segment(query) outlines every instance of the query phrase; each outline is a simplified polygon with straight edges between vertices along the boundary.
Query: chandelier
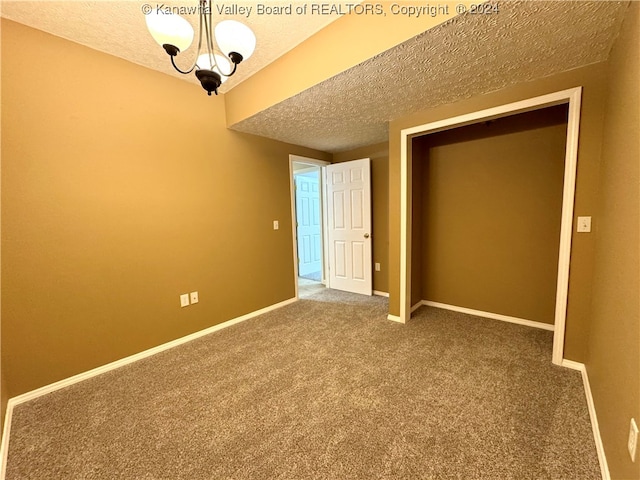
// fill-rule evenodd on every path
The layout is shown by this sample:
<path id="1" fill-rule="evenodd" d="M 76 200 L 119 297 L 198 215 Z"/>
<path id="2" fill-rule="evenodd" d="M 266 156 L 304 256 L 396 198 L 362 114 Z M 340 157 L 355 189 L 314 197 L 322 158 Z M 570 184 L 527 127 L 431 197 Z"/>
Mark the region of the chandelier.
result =
<path id="1" fill-rule="evenodd" d="M 210 96 L 213 91 L 217 96 L 220 85 L 236 72 L 238 64 L 249 58 L 255 49 L 256 39 L 250 28 L 239 22 L 232 20 L 221 21 L 213 29 L 212 14 L 212 5 L 210 0 L 199 0 L 198 7 L 171 7 L 163 5 L 146 12 L 146 24 L 152 36 L 164 49 L 171 58 L 172 65 L 180 74 L 189 74 L 195 70 L 195 75 Z M 198 43 L 195 57 L 189 68 L 183 70 L 176 64 L 175 56 L 189 48 L 194 38 L 194 30 L 190 23 L 177 13 L 195 13 L 196 9 L 199 15 Z"/>

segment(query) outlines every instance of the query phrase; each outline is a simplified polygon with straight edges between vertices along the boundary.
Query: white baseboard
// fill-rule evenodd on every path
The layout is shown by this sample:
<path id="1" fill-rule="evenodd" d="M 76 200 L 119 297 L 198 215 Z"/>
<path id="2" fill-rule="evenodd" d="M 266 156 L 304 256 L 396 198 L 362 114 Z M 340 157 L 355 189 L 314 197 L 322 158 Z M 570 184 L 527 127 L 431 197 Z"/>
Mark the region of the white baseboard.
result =
<path id="1" fill-rule="evenodd" d="M 252 318 L 296 302 L 298 298 L 292 298 L 208 328 L 110 363 L 12 398 L 8 400 L 0 450 L 0 480 L 5 479 L 7 457 L 13 408 L 19 404 L 104 373 L 149 357 L 177 346 Z M 596 412 L 585 365 L 581 363 L 563 359 L 561 366 L 581 371 L 584 388 L 603 480 L 610 480 L 610 475 L 598 424 Z M 553 327 L 546 324 L 485 312 L 428 301 L 422 301 L 413 306 L 417 309 L 423 305 L 432 306 L 495 319 L 508 321 L 541 328 Z M 399 323 L 404 323 L 399 316 L 389 314 L 387 319 Z M 389 295 L 380 292 L 374 294 Z"/>
<path id="2" fill-rule="evenodd" d="M 9 399 L 7 405 L 2 440 L 0 444 L 0 480 L 4 480 L 13 407 L 17 405 L 66 387 L 154 355 L 239 323 L 296 302 L 299 298 L 292 298 L 224 322 L 194 333 L 160 345 L 127 357 L 59 381 Z"/>
<path id="3" fill-rule="evenodd" d="M 507 322 L 547 330 L 554 331 L 554 325 L 500 314 L 476 310 L 464 307 L 460 307 L 432 301 L 423 300 L 412 307 L 412 312 L 420 306 L 424 305 L 458 312 L 473 315 Z"/>
<path id="4" fill-rule="evenodd" d="M 602 479 L 607 480 L 611 479 L 607 461 L 600 433 L 595 407 L 589 381 L 586 366 L 581 363 L 569 360 L 563 359 L 561 365 L 564 367 L 580 371 L 581 373 L 589 412 L 596 448 L 601 470 Z"/>
<path id="5" fill-rule="evenodd" d="M 388 292 L 384 292 L 375 290 L 373 290 L 373 295 L 377 296 L 388 297 L 389 297 L 389 293 Z"/>
<path id="6" fill-rule="evenodd" d="M 424 301 L 419 301 L 411 307 L 410 312 L 413 313 L 424 304 Z"/>
<path id="7" fill-rule="evenodd" d="M 13 406 L 11 399 L 9 399 L 6 410 L 2 438 L 0 445 L 0 480 L 5 480 L 6 469 L 8 453 L 8 447 Z"/>

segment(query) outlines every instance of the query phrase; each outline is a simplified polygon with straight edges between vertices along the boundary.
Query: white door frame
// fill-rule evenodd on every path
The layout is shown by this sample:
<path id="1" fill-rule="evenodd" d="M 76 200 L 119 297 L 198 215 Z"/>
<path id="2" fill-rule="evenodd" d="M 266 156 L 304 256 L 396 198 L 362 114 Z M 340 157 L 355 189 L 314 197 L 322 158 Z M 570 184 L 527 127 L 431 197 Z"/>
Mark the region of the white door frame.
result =
<path id="1" fill-rule="evenodd" d="M 410 214 L 412 206 L 412 191 L 409 181 L 411 170 L 411 158 L 409 154 L 409 143 L 413 137 L 475 123 L 563 104 L 568 104 L 568 118 L 565 159 L 562 211 L 555 312 L 552 362 L 561 366 L 563 359 L 569 277 L 576 176 L 582 86 L 565 90 L 479 111 L 401 130 L 400 179 L 400 221 L 400 317 L 389 315 L 390 320 L 406 323 L 411 316 L 411 246 L 409 242 Z"/>
<path id="2" fill-rule="evenodd" d="M 294 271 L 295 299 L 299 297 L 298 286 L 298 262 L 296 216 L 295 200 L 294 163 L 299 163 L 311 166 L 320 167 L 320 173 L 319 178 L 321 185 L 320 191 L 321 197 L 322 236 L 323 238 L 322 246 L 323 262 L 323 272 L 327 272 L 327 256 L 326 227 L 327 223 L 326 216 L 326 197 L 324 189 L 325 181 L 325 176 L 324 167 L 330 164 L 330 162 L 291 154 L 289 156 L 290 184 L 291 212 L 292 224 L 292 241 L 293 249 Z"/>

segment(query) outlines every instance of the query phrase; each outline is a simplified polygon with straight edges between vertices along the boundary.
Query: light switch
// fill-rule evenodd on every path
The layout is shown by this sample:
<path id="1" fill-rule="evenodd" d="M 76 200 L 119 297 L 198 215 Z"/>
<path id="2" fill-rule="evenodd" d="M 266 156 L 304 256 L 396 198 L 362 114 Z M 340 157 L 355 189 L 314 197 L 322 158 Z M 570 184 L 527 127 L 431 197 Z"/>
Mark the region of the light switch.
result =
<path id="1" fill-rule="evenodd" d="M 278 230 L 279 228 L 279 222 L 278 220 L 274 220 L 273 223 L 273 228 L 274 230 Z"/>
<path id="2" fill-rule="evenodd" d="M 577 232 L 591 232 L 591 217 L 589 216 L 579 216 L 577 222 Z"/>
<path id="3" fill-rule="evenodd" d="M 181 307 L 184 307 L 189 306 L 189 294 L 181 294 L 180 297 L 180 301 Z"/>
<path id="4" fill-rule="evenodd" d="M 190 293 L 190 302 L 191 304 L 195 304 L 198 303 L 199 299 L 198 292 L 196 291 Z"/>

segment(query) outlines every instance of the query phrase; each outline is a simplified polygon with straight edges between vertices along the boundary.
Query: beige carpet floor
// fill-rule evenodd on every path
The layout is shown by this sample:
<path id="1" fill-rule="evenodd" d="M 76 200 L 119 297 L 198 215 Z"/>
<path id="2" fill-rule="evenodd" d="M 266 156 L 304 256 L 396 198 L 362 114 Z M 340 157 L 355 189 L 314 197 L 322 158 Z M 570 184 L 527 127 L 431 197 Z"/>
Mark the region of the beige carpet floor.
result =
<path id="1" fill-rule="evenodd" d="M 425 307 L 405 326 L 386 320 L 387 299 L 320 289 L 299 302 L 138 362 L 17 406 L 13 414 L 6 478 L 10 480 L 43 479 L 587 479 L 601 478 L 580 373 L 551 365 L 552 332 Z"/>

